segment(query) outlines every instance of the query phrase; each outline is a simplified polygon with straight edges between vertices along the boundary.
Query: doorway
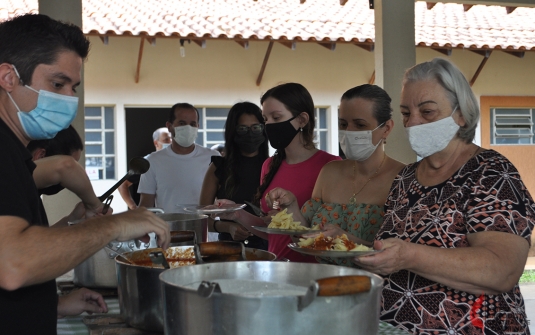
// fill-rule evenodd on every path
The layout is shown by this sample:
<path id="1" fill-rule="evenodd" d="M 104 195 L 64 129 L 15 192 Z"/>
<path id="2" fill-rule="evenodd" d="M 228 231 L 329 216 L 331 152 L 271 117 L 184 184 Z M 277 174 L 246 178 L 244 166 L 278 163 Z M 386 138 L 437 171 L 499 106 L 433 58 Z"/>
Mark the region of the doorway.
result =
<path id="1" fill-rule="evenodd" d="M 170 108 L 138 107 L 132 107 L 130 108 L 125 108 L 126 143 L 126 162 L 124 162 L 125 166 L 128 166 L 128 162 L 134 157 L 143 157 L 155 151 L 152 136 L 154 131 L 161 127 L 165 127 L 166 121 L 168 120 Z"/>

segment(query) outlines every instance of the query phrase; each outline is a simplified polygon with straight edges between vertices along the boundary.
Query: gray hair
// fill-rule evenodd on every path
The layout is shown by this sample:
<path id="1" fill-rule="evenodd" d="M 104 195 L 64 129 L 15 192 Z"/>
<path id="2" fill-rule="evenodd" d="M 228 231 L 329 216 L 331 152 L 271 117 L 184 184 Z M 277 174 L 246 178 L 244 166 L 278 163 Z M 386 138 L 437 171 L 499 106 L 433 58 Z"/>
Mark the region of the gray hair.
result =
<path id="1" fill-rule="evenodd" d="M 154 141 L 158 141 L 160 137 L 160 135 L 164 132 L 170 133 L 169 132 L 168 128 L 164 127 L 156 129 L 153 133 L 153 139 Z"/>
<path id="2" fill-rule="evenodd" d="M 451 104 L 452 109 L 458 106 L 466 123 L 465 126 L 461 127 L 457 133 L 457 137 L 469 144 L 474 140 L 475 132 L 480 116 L 479 104 L 467 80 L 457 67 L 445 59 L 436 58 L 431 61 L 418 64 L 406 71 L 403 80 L 403 86 L 409 82 L 425 80 L 435 80 L 447 91 L 447 97 Z"/>

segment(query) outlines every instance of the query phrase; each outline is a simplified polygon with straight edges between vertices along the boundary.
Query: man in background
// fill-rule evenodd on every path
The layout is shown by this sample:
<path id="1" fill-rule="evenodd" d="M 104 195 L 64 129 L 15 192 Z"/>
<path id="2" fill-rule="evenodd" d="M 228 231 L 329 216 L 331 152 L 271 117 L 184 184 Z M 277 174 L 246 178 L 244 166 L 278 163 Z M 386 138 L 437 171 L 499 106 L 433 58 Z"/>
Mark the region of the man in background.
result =
<path id="1" fill-rule="evenodd" d="M 199 125 L 199 114 L 195 107 L 187 103 L 178 103 L 172 107 L 166 125 L 173 137 L 171 145 L 165 149 L 153 153 L 147 158 L 150 163 L 150 170 L 141 176 L 138 191 L 141 195 L 140 206 L 162 208 L 167 214 L 182 211 L 184 205 L 194 205 L 199 204 L 200 194 L 205 175 L 211 161 L 211 156 L 220 156 L 219 152 L 204 147 L 195 143 L 197 137 Z"/>

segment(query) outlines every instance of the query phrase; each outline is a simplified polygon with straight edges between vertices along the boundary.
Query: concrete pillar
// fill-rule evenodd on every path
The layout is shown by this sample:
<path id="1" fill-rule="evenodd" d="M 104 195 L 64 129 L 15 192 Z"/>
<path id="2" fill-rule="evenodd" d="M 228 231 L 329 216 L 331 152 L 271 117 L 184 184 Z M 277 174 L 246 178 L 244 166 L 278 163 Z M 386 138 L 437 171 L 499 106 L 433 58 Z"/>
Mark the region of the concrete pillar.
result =
<path id="1" fill-rule="evenodd" d="M 375 9 L 375 69 L 376 73 L 375 80 L 376 85 L 380 86 L 388 92 L 392 99 L 394 128 L 387 141 L 385 148 L 388 155 L 404 163 L 408 163 L 416 161 L 416 156 L 410 147 L 402 122 L 399 108 L 402 77 L 406 69 L 415 65 L 416 61 L 415 36 L 414 22 L 415 22 L 414 0 L 374 0 Z"/>
<path id="2" fill-rule="evenodd" d="M 54 19 L 75 24 L 82 28 L 82 0 L 39 0 L 39 13 L 46 15 Z M 57 195 L 51 196 L 43 196 L 43 200 L 49 221 L 52 224 L 56 222 L 61 218 L 70 213 L 76 204 L 80 201 L 78 197 L 68 190 L 64 190 Z M 82 81 L 80 85 L 77 89 L 77 95 L 79 98 L 79 106 L 77 115 L 72 124 L 84 141 L 84 94 L 83 67 L 82 69 Z M 79 161 L 85 168 L 85 156 L 83 152 Z"/>

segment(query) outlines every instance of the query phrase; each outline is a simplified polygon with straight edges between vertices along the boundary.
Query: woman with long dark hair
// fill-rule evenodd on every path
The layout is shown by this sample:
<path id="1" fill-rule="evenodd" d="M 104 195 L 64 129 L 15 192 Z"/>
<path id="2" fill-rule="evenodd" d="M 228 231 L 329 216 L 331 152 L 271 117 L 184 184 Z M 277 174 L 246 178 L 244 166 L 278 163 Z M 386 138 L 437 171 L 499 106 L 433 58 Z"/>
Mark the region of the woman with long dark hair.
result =
<path id="1" fill-rule="evenodd" d="M 260 184 L 260 176 L 262 165 L 268 156 L 268 146 L 265 134 L 265 123 L 260 108 L 251 102 L 241 102 L 236 104 L 230 109 L 225 126 L 225 138 L 224 157 L 212 156 L 212 163 L 207 172 L 204 181 L 200 199 L 200 204 L 213 204 L 215 199 L 228 199 L 238 203 L 246 201 L 253 201 L 256 191 Z M 229 220 L 214 221 L 210 219 L 209 232 L 219 232 L 219 241 L 243 241 L 249 247 L 267 250 L 267 240 L 253 235 L 239 223 Z M 247 206 L 246 210 L 253 214 L 253 210 Z"/>
<path id="2" fill-rule="evenodd" d="M 317 178 L 322 167 L 329 162 L 341 158 L 316 148 L 314 141 L 314 127 L 315 123 L 314 114 L 315 109 L 312 97 L 305 87 L 297 83 L 285 83 L 272 88 L 261 97 L 262 114 L 266 123 L 266 132 L 271 145 L 277 150 L 274 156 L 267 159 L 262 166 L 261 183 L 256 196 L 256 203 L 260 202 L 261 207 L 264 212 L 270 212 L 265 200 L 271 190 L 277 187 L 281 187 L 291 191 L 295 196 L 300 207 L 310 198 Z M 292 239 L 286 235 L 268 235 L 250 228 L 255 235 L 269 239 L 269 251 L 275 253 L 279 259 L 284 258 L 297 262 L 316 262 L 314 258 L 297 253 L 287 247 Z M 225 217 L 230 218 L 248 227 L 253 226 L 266 226 L 270 221 L 270 214 L 263 219 L 248 214 L 244 211 L 238 211 L 232 214 L 226 214 Z"/>

